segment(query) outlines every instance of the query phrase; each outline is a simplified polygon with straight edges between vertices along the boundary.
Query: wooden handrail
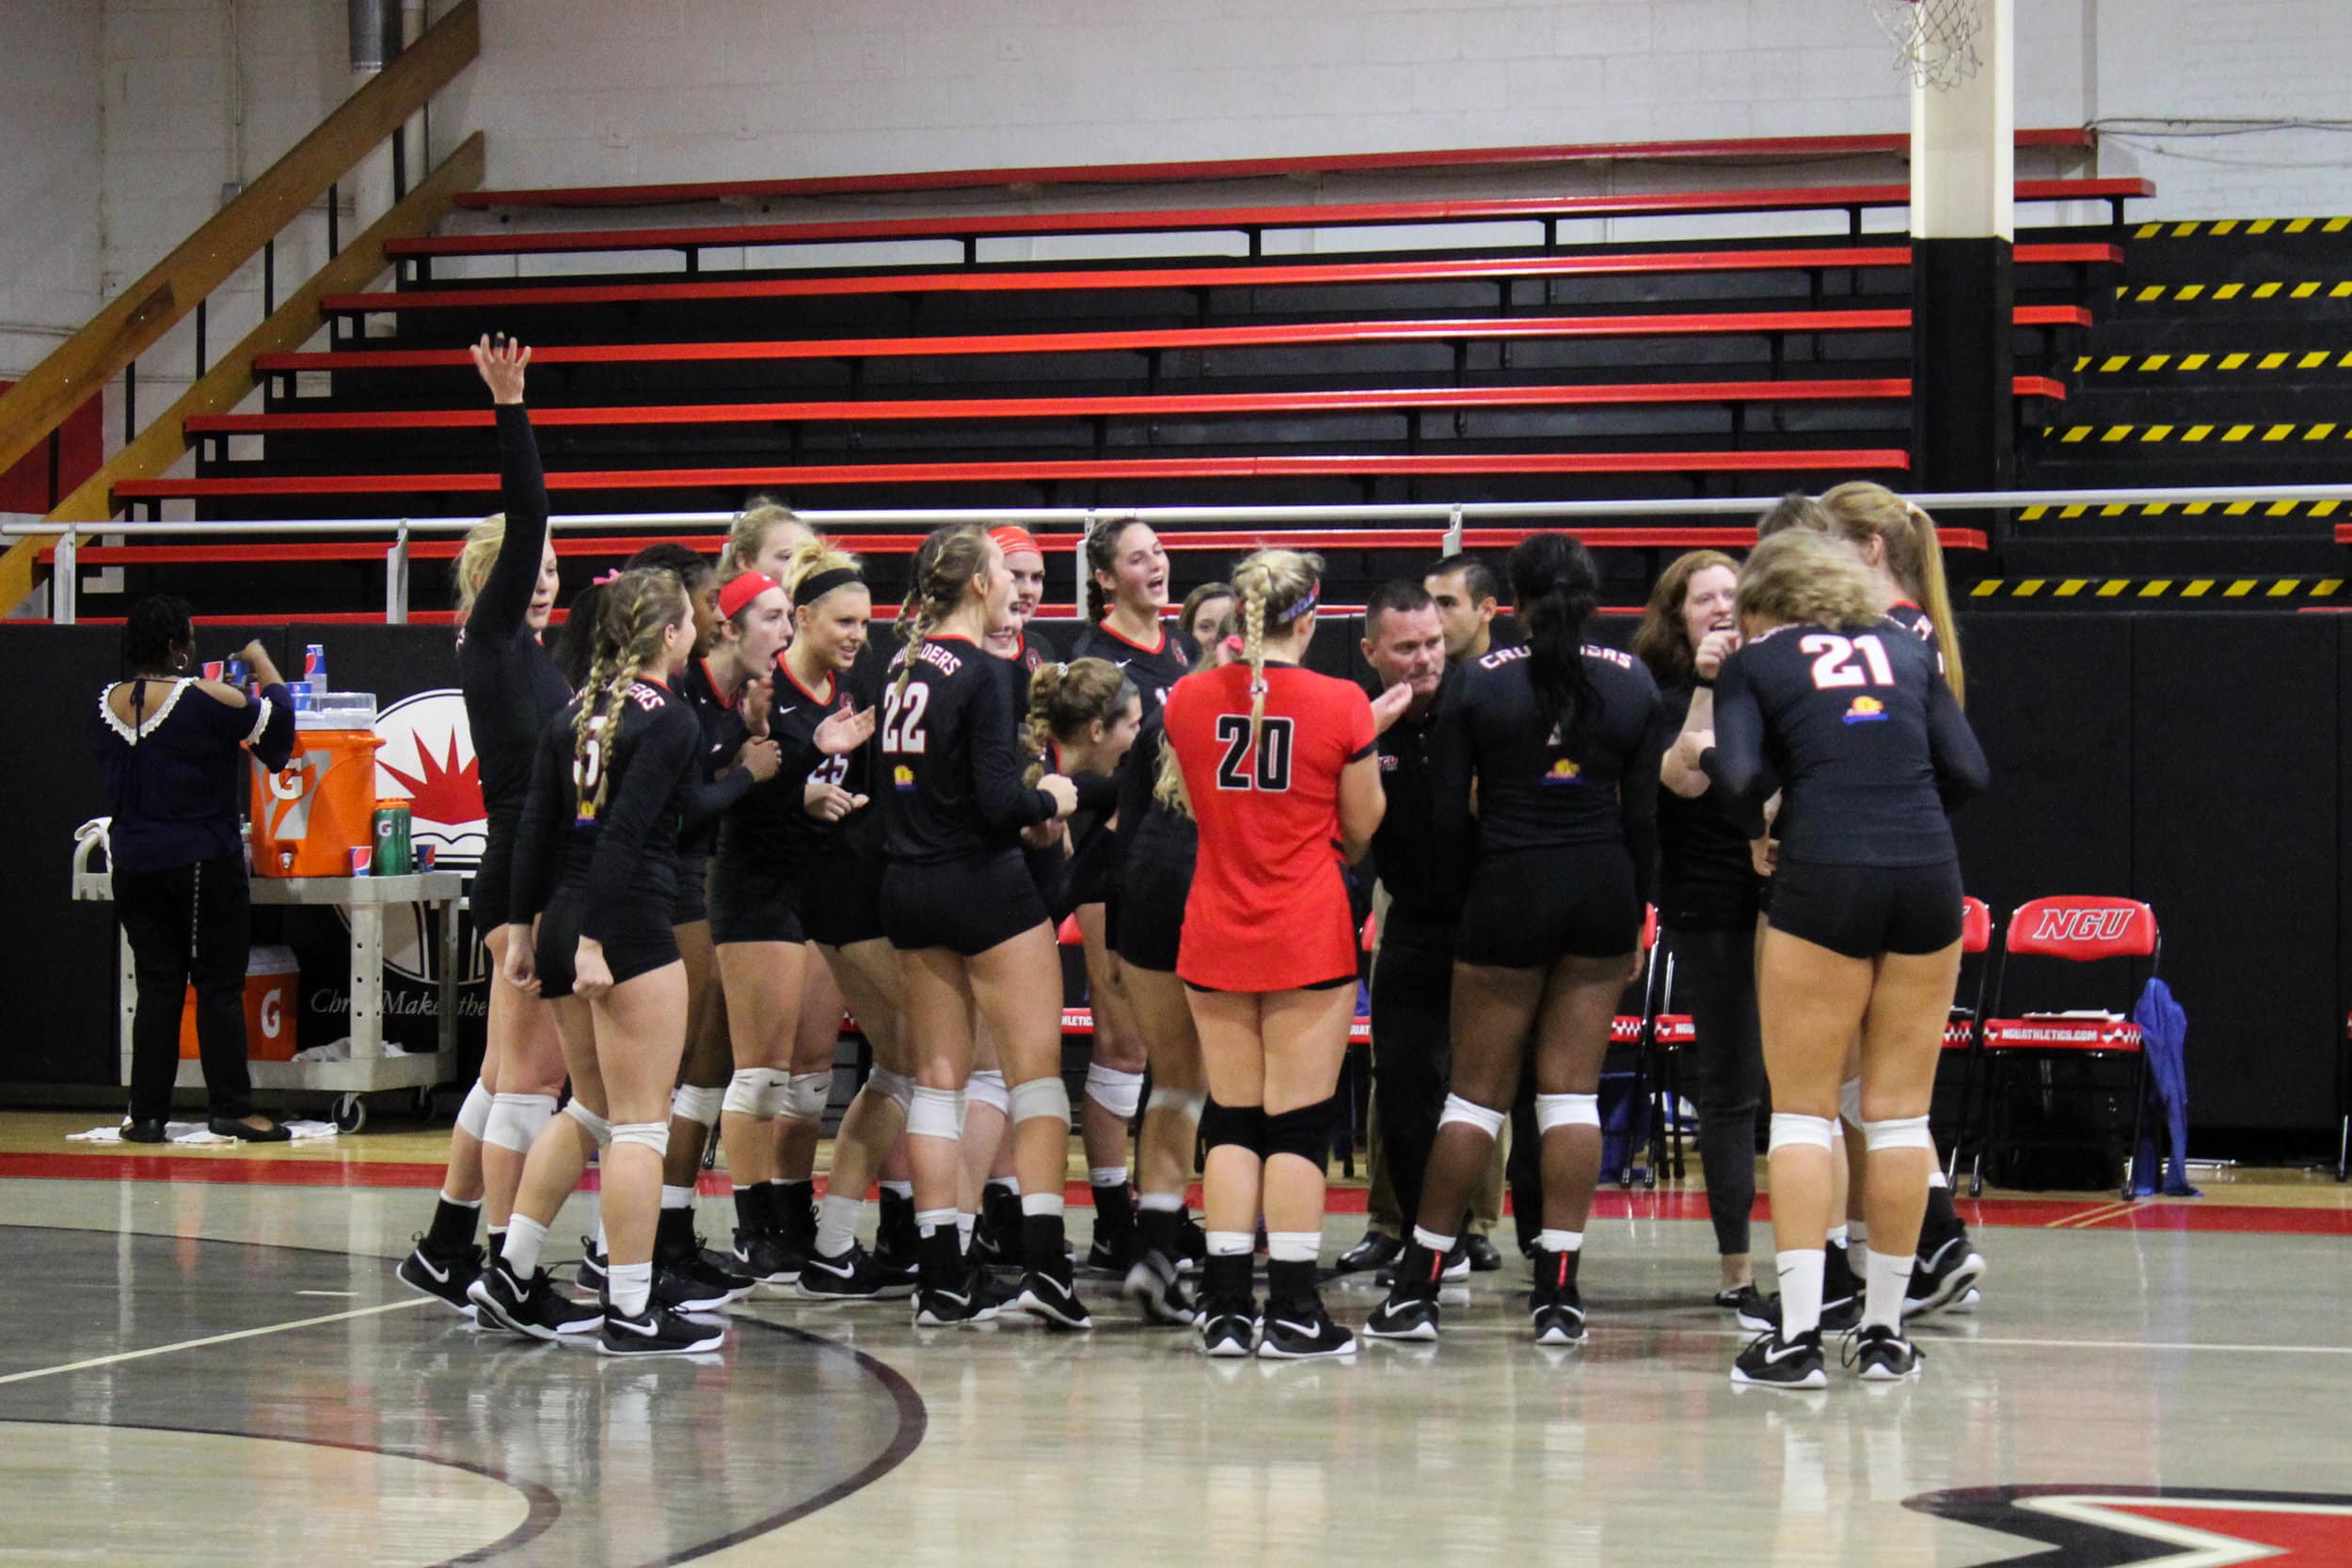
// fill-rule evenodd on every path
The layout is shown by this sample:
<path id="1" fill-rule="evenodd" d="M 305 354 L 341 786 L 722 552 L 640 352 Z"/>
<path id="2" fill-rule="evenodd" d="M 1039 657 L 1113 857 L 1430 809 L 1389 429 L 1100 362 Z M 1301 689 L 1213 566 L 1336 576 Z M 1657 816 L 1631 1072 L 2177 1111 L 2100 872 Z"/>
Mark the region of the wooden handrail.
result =
<path id="1" fill-rule="evenodd" d="M 376 77 L 362 87 L 231 201 L 0 397 L 0 472 L 11 467 L 246 262 L 477 56 L 479 45 L 478 0 L 464 0 Z"/>
<path id="2" fill-rule="evenodd" d="M 48 521 L 100 524 L 113 516 L 113 487 L 122 481 L 158 477 L 171 467 L 186 451 L 185 420 L 191 417 L 231 410 L 255 389 L 254 363 L 260 356 L 298 346 L 324 327 L 326 295 L 363 286 L 390 265 L 385 250 L 391 239 L 425 232 L 450 212 L 458 194 L 478 187 L 485 169 L 485 138 L 479 131 L 467 139 L 400 202 L 358 237 L 260 325 L 225 355 L 164 414 L 49 513 Z M 36 558 L 44 541 L 27 538 L 0 556 L 0 606 L 17 604 L 30 592 Z"/>

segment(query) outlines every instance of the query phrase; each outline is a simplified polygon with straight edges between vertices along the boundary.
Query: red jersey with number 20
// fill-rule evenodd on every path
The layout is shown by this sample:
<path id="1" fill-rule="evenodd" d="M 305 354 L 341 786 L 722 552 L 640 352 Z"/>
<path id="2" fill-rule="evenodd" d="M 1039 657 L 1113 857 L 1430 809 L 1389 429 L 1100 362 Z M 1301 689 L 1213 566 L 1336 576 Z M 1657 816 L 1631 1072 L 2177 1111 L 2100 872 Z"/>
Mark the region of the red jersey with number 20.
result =
<path id="1" fill-rule="evenodd" d="M 1250 745 L 1250 670 L 1237 664 L 1187 676 L 1175 685 L 1165 708 L 1166 732 L 1183 772 L 1200 831 L 1200 847 L 1179 953 L 1178 975 L 1190 985 L 1218 990 L 1259 993 L 1314 985 L 1355 974 L 1358 947 L 1342 866 L 1337 797 L 1343 768 L 1373 750 L 1375 730 L 1367 695 L 1353 683 L 1287 665 L 1269 665 L 1260 743 Z"/>

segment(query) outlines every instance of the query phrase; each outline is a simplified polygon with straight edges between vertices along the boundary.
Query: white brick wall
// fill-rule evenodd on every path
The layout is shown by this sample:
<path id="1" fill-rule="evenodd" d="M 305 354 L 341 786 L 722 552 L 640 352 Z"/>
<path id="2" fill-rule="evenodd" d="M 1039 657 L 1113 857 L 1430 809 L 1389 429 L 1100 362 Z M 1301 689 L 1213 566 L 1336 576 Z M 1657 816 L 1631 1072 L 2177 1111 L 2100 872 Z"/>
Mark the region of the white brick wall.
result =
<path id="1" fill-rule="evenodd" d="M 16 380 L 96 309 L 100 301 L 100 114 L 92 92 L 101 36 L 95 8 L 39 0 L 8 0 L 0 8 L 0 380 Z"/>

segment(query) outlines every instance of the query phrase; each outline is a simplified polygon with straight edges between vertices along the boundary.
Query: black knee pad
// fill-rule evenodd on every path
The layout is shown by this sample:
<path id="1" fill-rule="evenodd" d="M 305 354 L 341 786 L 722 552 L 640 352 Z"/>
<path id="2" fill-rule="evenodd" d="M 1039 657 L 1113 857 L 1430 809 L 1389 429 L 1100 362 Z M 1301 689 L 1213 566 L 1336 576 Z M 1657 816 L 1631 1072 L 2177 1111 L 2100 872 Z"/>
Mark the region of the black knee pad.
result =
<path id="1" fill-rule="evenodd" d="M 1278 1154 L 1293 1154 L 1321 1167 L 1327 1164 L 1330 1152 L 1330 1132 L 1334 1109 L 1333 1101 L 1329 1101 L 1264 1117 L 1264 1153 L 1269 1157 Z"/>
<path id="2" fill-rule="evenodd" d="M 1260 1155 L 1264 1154 L 1267 1118 L 1262 1106 L 1230 1107 L 1218 1103 L 1212 1099 L 1203 1110 L 1200 1124 L 1200 1136 L 1208 1147 L 1235 1146 Z"/>

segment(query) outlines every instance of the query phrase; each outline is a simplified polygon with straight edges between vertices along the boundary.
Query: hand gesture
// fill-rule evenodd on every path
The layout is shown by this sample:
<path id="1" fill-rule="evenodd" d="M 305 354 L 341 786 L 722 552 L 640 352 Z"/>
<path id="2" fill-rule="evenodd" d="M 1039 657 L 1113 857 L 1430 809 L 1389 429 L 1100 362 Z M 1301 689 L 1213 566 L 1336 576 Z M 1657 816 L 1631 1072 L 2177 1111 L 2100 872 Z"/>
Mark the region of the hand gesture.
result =
<path id="1" fill-rule="evenodd" d="M 1751 840 L 1750 847 L 1753 866 L 1758 876 L 1769 878 L 1774 875 L 1776 869 L 1778 842 L 1776 838 L 1766 837 Z"/>
<path id="2" fill-rule="evenodd" d="M 491 390 L 495 404 L 520 405 L 524 400 L 525 372 L 531 358 L 531 349 L 503 334 L 485 334 L 470 349 L 475 369 Z"/>
<path id="3" fill-rule="evenodd" d="M 535 956 L 532 927 L 527 925 L 509 925 L 504 958 L 501 972 L 506 981 L 520 990 L 536 995 L 541 989 L 535 970 Z"/>
<path id="4" fill-rule="evenodd" d="M 862 712 L 846 707 L 834 710 L 817 728 L 814 738 L 819 752 L 827 755 L 839 755 L 854 751 L 871 736 L 875 729 L 876 710 L 870 706 Z"/>
<path id="5" fill-rule="evenodd" d="M 1413 695 L 1409 682 L 1400 682 L 1385 689 L 1371 705 L 1376 735 L 1384 734 L 1409 707 Z"/>
<path id="6" fill-rule="evenodd" d="M 1718 673 L 1723 661 L 1741 645 L 1742 640 L 1738 630 L 1726 628 L 1708 632 L 1694 650 L 1693 662 L 1697 673 L 1704 678 L 1712 679 Z"/>
<path id="7" fill-rule="evenodd" d="M 587 1002 L 599 1001 L 612 990 L 614 982 L 599 941 L 583 936 L 579 939 L 575 958 L 573 989 L 575 995 Z"/>
<path id="8" fill-rule="evenodd" d="M 1021 830 L 1021 841 L 1030 849 L 1041 851 L 1052 848 L 1066 836 L 1066 826 L 1057 819 Z"/>
<path id="9" fill-rule="evenodd" d="M 765 783 L 776 776 L 781 768 L 781 754 L 778 743 L 769 738 L 747 739 L 737 753 L 734 764 L 749 772 L 756 782 Z"/>
<path id="10" fill-rule="evenodd" d="M 1038 787 L 1045 791 L 1055 803 L 1057 819 L 1067 818 L 1075 811 L 1077 802 L 1077 788 L 1069 777 L 1058 774 L 1047 774 L 1041 779 Z"/>
<path id="11" fill-rule="evenodd" d="M 1677 736 L 1676 746 L 1677 760 L 1686 768 L 1694 772 L 1701 770 L 1701 754 L 1717 744 L 1712 728 L 1684 731 Z"/>
<path id="12" fill-rule="evenodd" d="M 755 677 L 746 683 L 739 698 L 739 711 L 748 733 L 755 738 L 765 739 L 769 735 L 773 689 L 771 677 L 765 675 Z"/>
<path id="13" fill-rule="evenodd" d="M 852 793 L 834 784 L 812 779 L 804 785 L 804 809 L 807 815 L 828 824 L 839 822 L 869 802 L 867 797 Z"/>

